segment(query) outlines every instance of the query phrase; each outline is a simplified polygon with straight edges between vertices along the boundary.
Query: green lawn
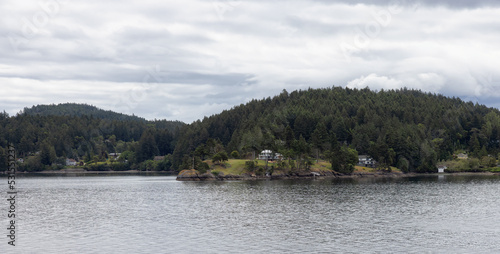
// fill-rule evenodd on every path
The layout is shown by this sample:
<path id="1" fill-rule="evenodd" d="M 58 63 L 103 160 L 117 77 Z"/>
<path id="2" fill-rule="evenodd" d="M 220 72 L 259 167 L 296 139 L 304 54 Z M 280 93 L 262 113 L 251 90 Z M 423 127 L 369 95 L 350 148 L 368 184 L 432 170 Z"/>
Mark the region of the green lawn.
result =
<path id="1" fill-rule="evenodd" d="M 210 161 L 205 161 L 210 167 L 212 171 L 222 172 L 225 175 L 231 174 L 232 175 L 240 175 L 246 172 L 245 166 L 245 162 L 250 160 L 238 159 L 231 159 L 224 163 L 224 167 L 221 165 L 215 165 Z M 320 161 L 311 166 L 311 170 L 316 172 L 323 171 L 331 171 L 331 166 L 329 162 L 324 161 Z M 265 161 L 261 160 L 257 160 L 257 166 L 265 166 Z M 272 166 L 276 163 L 272 162 L 268 162 L 268 167 Z"/>
<path id="2" fill-rule="evenodd" d="M 209 161 L 204 161 L 209 165 L 211 170 L 217 172 L 221 172 L 225 175 L 231 174 L 232 175 L 240 175 L 246 172 L 245 166 L 245 162 L 250 160 L 242 159 L 231 159 L 224 163 L 224 166 L 220 165 L 216 165 Z M 315 172 L 326 171 L 331 171 L 331 165 L 328 161 L 320 161 L 311 166 L 311 171 Z M 377 169 L 365 167 L 355 166 L 354 172 L 359 173 L 370 173 L 377 172 Z M 391 167 L 393 173 L 401 173 L 401 170 L 395 167 Z M 257 160 L 258 163 L 257 166 L 265 166 L 265 161 L 261 160 Z M 268 162 L 268 168 L 275 164 L 272 162 Z M 274 172 L 277 173 L 277 171 Z"/>
<path id="3" fill-rule="evenodd" d="M 222 172 L 225 175 L 231 174 L 232 175 L 240 175 L 244 173 L 245 171 L 245 162 L 248 160 L 233 159 L 231 159 L 224 163 L 224 166 L 220 165 L 216 165 L 214 164 L 210 161 L 206 161 L 209 165 L 212 171 Z"/>

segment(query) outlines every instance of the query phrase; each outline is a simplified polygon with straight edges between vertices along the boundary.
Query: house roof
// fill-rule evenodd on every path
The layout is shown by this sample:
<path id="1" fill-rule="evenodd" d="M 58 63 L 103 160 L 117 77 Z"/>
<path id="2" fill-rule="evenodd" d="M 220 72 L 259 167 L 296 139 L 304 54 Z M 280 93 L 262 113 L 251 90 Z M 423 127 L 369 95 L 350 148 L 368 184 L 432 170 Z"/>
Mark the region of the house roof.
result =
<path id="1" fill-rule="evenodd" d="M 166 157 L 164 156 L 156 156 L 155 155 L 154 160 L 162 160 Z"/>

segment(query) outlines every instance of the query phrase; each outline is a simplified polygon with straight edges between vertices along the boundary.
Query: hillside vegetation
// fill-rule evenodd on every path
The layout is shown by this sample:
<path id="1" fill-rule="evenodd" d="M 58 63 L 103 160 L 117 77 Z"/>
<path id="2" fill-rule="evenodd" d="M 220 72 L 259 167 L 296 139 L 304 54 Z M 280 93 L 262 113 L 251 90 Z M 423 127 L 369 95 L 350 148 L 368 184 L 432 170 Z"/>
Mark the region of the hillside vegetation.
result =
<path id="1" fill-rule="evenodd" d="M 193 123 L 182 130 L 173 156 L 174 166 L 182 169 L 189 165 L 184 162 L 192 156 L 206 157 L 206 153 L 196 153 L 196 148 L 200 149 L 216 140 L 225 152 L 238 151 L 243 157 L 268 148 L 289 158 L 298 159 L 309 157 L 334 160 L 353 153 L 370 155 L 385 167 L 394 166 L 408 172 L 434 172 L 438 161 L 452 158 L 454 151 L 460 149 L 468 151 L 471 156 L 479 157 L 490 155 L 496 157 L 500 151 L 500 115 L 498 110 L 458 99 L 414 90 L 405 89 L 374 92 L 368 89 L 354 89 L 334 87 L 322 89 L 310 89 L 303 91 L 283 92 L 275 97 L 256 100 Z M 347 162 L 336 162 L 341 166 Z"/>
<path id="2" fill-rule="evenodd" d="M 111 120 L 130 121 L 141 121 L 145 122 L 145 119 L 137 116 L 132 116 L 128 115 L 107 110 L 103 110 L 91 105 L 84 104 L 70 103 L 61 103 L 63 104 L 39 105 L 33 106 L 30 108 L 25 107 L 22 113 L 29 115 L 52 116 L 92 116 L 95 118 Z"/>
<path id="3" fill-rule="evenodd" d="M 181 122 L 161 120 L 147 121 L 141 118 L 99 109 L 93 106 L 69 103 L 67 104 L 34 106 L 12 117 L 4 112 L 0 114 L 0 171 L 7 169 L 5 153 L 8 143 L 14 144 L 18 158 L 23 158 L 24 162 L 19 165 L 19 170 L 38 171 L 46 169 L 58 169 L 65 165 L 67 157 L 83 163 L 114 162 L 125 164 L 114 167 L 122 170 L 133 169 L 147 169 L 143 162 L 153 159 L 153 156 L 171 154 L 175 147 L 177 133 L 185 124 Z M 155 169 L 164 170 L 170 170 L 171 164 L 167 157 L 165 161 L 154 164 Z M 121 153 L 120 158 L 109 159 L 111 153 Z"/>
<path id="4" fill-rule="evenodd" d="M 258 170 L 271 170 L 270 166 L 262 162 L 257 166 L 250 164 L 262 150 L 272 150 L 272 156 L 277 158 L 272 166 L 276 170 L 292 172 L 313 170 L 318 163 L 329 163 L 331 170 L 342 173 L 353 173 L 359 155 L 368 155 L 378 161 L 378 169 L 390 171 L 397 168 L 405 172 L 437 172 L 436 164 L 446 165 L 453 170 L 480 170 L 484 168 L 495 168 L 500 150 L 500 114 L 499 110 L 444 96 L 408 89 L 377 91 L 333 87 L 289 92 L 285 90 L 277 96 L 251 101 L 187 125 L 181 122 L 164 120 L 148 121 L 141 118 L 99 109 L 93 106 L 77 104 L 40 105 L 29 108 L 14 116 L 0 112 L 0 170 L 6 170 L 5 150 L 9 142 L 15 145 L 19 157 L 26 161 L 20 165 L 20 170 L 33 171 L 63 167 L 67 158 L 103 169 L 172 170 L 195 169 L 205 171 L 216 165 L 223 165 L 229 158 L 244 159 L 235 163 L 248 172 Z M 458 151 L 468 154 L 469 159 L 465 161 L 456 161 Z"/>

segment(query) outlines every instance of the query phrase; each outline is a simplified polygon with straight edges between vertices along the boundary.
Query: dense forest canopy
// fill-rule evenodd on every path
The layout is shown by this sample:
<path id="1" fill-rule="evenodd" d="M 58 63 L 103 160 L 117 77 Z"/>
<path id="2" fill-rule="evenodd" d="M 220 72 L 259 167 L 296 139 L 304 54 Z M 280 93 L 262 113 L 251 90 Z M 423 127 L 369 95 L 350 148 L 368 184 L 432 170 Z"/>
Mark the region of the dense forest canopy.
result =
<path id="1" fill-rule="evenodd" d="M 4 111 L 0 116 L 0 149 L 4 150 L 9 142 L 15 145 L 18 157 L 23 158 L 28 162 L 22 164 L 21 170 L 25 169 L 31 171 L 43 170 L 46 166 L 54 164 L 63 164 L 66 158 L 87 162 L 91 161 L 95 162 L 106 160 L 111 153 L 125 153 L 124 158 L 132 163 L 138 163 L 150 159 L 154 156 L 171 154 L 175 148 L 176 134 L 185 124 L 181 122 L 161 120 L 147 121 L 141 118 L 98 109 L 92 105 L 70 104 L 40 105 L 25 110 L 14 116 L 10 117 Z M 141 150 L 141 138 L 148 138 L 152 134 L 155 139 L 154 145 L 156 150 L 152 151 Z"/>
<path id="2" fill-rule="evenodd" d="M 95 118 L 114 120 L 127 121 L 125 120 L 134 121 L 141 121 L 146 122 L 146 119 L 133 115 L 132 116 L 107 110 L 103 110 L 91 105 L 84 104 L 70 103 L 64 103 L 60 104 L 42 105 L 33 106 L 30 108 L 25 108 L 21 113 L 30 115 L 53 116 L 92 116 Z"/>
<path id="3" fill-rule="evenodd" d="M 362 90 L 337 87 L 288 92 L 285 90 L 275 97 L 256 100 L 193 123 L 182 130 L 174 154 L 174 165 L 181 165 L 183 155 L 212 139 L 219 140 L 228 152 L 235 150 L 242 154 L 267 149 L 272 149 L 283 152 L 296 140 L 303 138 L 311 149 L 306 153 L 313 155 L 314 151 L 326 157 L 325 153 L 338 145 L 347 146 L 361 154 L 366 154 L 385 164 L 398 167 L 408 171 L 426 172 L 435 170 L 436 161 L 450 158 L 456 150 L 462 149 L 476 156 L 492 154 L 497 155 L 500 150 L 500 115 L 498 110 L 458 99 L 409 89 L 392 90 L 375 92 L 366 88 Z M 280 147 L 275 144 L 286 144 Z"/>
<path id="4" fill-rule="evenodd" d="M 15 144 L 19 156 L 29 161 L 22 166 L 26 170 L 40 170 L 68 158 L 86 162 L 105 161 L 111 153 L 122 153 L 120 162 L 126 164 L 125 169 L 147 169 L 174 170 L 203 167 L 203 160 L 218 157 L 214 161 L 223 160 L 229 155 L 247 158 L 266 149 L 282 154 L 287 158 L 299 159 L 307 158 L 324 159 L 332 162 L 332 166 L 338 164 L 340 171 L 346 160 L 352 161 L 354 154 L 367 154 L 385 166 L 395 166 L 407 172 L 435 172 L 437 161 L 451 159 L 455 151 L 462 150 L 478 158 L 490 155 L 496 157 L 500 151 L 500 114 L 498 110 L 458 99 L 409 89 L 372 91 L 367 88 L 361 90 L 337 87 L 289 92 L 285 90 L 279 95 L 249 102 L 187 125 L 180 122 L 160 120 L 148 121 L 141 118 L 98 109 L 94 106 L 78 104 L 41 105 L 28 108 L 13 117 L 5 113 L 0 114 L 0 149 L 5 150 L 9 141 Z M 151 162 L 154 156 L 165 156 L 161 164 Z"/>

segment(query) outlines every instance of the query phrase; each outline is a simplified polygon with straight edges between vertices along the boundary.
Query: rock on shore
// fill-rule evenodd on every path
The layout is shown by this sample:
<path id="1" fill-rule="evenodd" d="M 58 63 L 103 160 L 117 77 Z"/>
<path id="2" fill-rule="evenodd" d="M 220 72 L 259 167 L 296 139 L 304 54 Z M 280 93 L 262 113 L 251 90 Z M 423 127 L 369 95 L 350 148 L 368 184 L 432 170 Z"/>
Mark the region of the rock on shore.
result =
<path id="1" fill-rule="evenodd" d="M 249 173 L 245 173 L 241 175 L 225 175 L 221 172 L 217 174 L 215 174 L 208 172 L 202 174 L 196 170 L 192 169 L 190 170 L 183 170 L 177 175 L 177 180 L 182 181 L 202 181 L 225 180 L 242 180 L 265 179 L 305 179 L 324 178 L 363 177 L 376 177 L 380 176 L 387 177 L 401 176 L 403 174 L 397 173 L 362 173 L 344 174 L 328 171 L 322 171 L 318 172 L 314 171 L 300 171 L 289 174 L 282 173 L 280 172 L 276 172 L 271 175 L 261 175 L 261 176 Z"/>

